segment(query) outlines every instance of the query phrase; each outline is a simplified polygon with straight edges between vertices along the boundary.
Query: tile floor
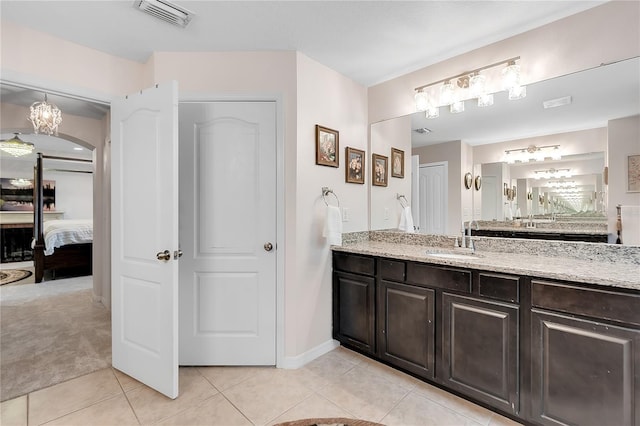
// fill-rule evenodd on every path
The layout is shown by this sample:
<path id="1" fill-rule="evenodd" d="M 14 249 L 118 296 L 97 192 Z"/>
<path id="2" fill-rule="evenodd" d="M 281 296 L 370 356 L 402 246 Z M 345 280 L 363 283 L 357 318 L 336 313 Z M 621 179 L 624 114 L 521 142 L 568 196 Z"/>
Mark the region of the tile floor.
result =
<path id="1" fill-rule="evenodd" d="M 180 369 L 180 396 L 175 400 L 171 400 L 118 371 L 108 368 L 0 403 L 0 422 L 3 426 L 16 425 L 115 425 L 120 426 L 146 424 L 185 425 L 217 425 L 230 426 L 273 425 L 280 422 L 313 417 L 341 417 L 365 419 L 389 425 L 463 425 L 476 426 L 517 425 L 517 423 L 346 349 L 339 347 L 297 370 L 286 370 L 264 367 L 192 367 Z"/>

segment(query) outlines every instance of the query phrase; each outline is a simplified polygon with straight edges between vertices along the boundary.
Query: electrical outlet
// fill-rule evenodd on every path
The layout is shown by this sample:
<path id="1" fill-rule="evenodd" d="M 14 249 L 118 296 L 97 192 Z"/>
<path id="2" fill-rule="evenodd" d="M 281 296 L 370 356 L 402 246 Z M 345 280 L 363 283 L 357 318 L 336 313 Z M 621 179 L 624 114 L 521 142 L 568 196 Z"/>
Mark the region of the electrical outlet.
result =
<path id="1" fill-rule="evenodd" d="M 384 220 L 389 220 L 390 216 L 389 215 L 389 210 L 390 209 L 386 208 L 384 210 Z"/>
<path id="2" fill-rule="evenodd" d="M 349 208 L 345 207 L 343 208 L 342 209 L 342 221 L 344 222 L 348 222 L 350 219 L 350 213 Z"/>

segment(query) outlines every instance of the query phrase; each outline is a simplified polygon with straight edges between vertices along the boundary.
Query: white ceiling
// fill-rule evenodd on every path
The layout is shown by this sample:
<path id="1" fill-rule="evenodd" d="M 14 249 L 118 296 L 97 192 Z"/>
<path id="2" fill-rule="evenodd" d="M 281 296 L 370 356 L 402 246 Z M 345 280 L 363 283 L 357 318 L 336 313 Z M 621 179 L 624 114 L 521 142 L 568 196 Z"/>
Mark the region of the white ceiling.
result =
<path id="1" fill-rule="evenodd" d="M 183 29 L 156 19 L 133 8 L 133 1 L 45 1 L 1 0 L 0 12 L 3 19 L 114 55 L 145 63 L 153 51 L 245 51 L 290 50 L 300 51 L 311 58 L 366 86 L 370 86 L 537 27 L 598 5 L 605 1 L 289 1 L 178 1 L 174 2 L 194 12 L 195 16 L 187 28 Z"/>

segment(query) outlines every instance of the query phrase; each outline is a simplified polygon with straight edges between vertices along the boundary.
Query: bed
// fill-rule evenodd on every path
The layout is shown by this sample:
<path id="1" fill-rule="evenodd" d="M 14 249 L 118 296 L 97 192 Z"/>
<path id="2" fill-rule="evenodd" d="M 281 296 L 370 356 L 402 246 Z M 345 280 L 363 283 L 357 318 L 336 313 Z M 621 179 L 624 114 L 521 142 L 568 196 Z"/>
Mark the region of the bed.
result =
<path id="1" fill-rule="evenodd" d="M 91 220 L 57 220 L 43 221 L 43 193 L 42 162 L 43 158 L 49 158 L 64 159 L 60 157 L 47 157 L 39 153 L 34 171 L 34 254 L 35 282 L 40 283 L 43 279 L 45 272 L 50 271 L 55 276 L 56 271 L 75 269 L 87 274 L 92 274 L 92 254 L 93 226 Z"/>

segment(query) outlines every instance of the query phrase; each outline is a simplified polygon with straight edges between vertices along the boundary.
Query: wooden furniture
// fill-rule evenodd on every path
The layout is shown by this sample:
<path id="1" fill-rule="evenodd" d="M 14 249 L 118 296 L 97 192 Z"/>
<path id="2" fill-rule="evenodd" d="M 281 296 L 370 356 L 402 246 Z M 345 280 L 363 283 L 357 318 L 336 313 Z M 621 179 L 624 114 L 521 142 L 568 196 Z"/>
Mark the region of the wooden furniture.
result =
<path id="1" fill-rule="evenodd" d="M 570 424 L 591 425 L 640 425 L 640 292 L 627 289 L 557 281 L 485 271 L 480 268 L 470 269 L 383 257 L 333 251 L 333 336 L 344 345 L 525 424 L 550 425 Z"/>
<path id="2" fill-rule="evenodd" d="M 608 243 L 608 235 L 605 233 L 573 232 L 546 232 L 543 230 L 538 230 L 534 231 L 530 230 L 509 230 L 481 229 L 477 230 L 473 229 L 471 232 L 475 236 L 496 237 L 545 240 L 570 241 L 575 241 L 601 243 Z"/>
<path id="3" fill-rule="evenodd" d="M 33 251 L 31 244 L 34 235 L 33 228 L 33 212 L 24 212 L 4 211 L 0 213 L 0 239 L 1 243 L 0 260 L 1 263 L 19 262 L 33 260 Z M 44 212 L 44 221 L 54 219 L 62 219 L 64 212 Z"/>
<path id="4" fill-rule="evenodd" d="M 53 254 L 49 255 L 45 255 L 44 224 L 43 207 L 43 180 L 42 176 L 43 166 L 43 155 L 39 152 L 34 170 L 34 232 L 35 244 L 33 249 L 33 253 L 35 274 L 35 282 L 38 283 L 42 281 L 45 271 L 51 271 L 55 274 L 57 270 L 82 269 L 86 274 L 91 274 L 92 270 L 92 243 L 67 245 L 62 247 L 56 248 Z M 54 157 L 57 159 L 65 159 L 61 157 Z"/>

